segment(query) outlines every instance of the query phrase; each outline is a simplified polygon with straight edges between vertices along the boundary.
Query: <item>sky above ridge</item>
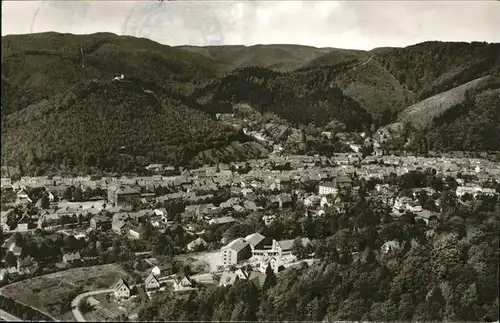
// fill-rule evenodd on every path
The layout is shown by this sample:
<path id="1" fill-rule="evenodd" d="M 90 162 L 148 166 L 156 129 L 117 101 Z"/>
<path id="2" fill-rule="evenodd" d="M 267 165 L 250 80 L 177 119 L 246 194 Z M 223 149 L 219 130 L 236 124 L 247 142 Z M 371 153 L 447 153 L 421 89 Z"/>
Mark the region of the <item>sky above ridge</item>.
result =
<path id="1" fill-rule="evenodd" d="M 500 42 L 500 1 L 377 1 L 373 0 L 357 1 L 217 1 L 158 1 L 154 0 L 132 1 L 79 1 L 75 0 L 39 1 L 2 1 L 2 35 L 52 31 L 64 33 L 84 34 L 100 32 L 111 32 L 116 34 L 143 37 L 168 45 L 217 45 L 296 44 L 323 47 L 362 49 L 390 46 L 400 47 L 430 40 L 453 41 L 477 41 Z"/>

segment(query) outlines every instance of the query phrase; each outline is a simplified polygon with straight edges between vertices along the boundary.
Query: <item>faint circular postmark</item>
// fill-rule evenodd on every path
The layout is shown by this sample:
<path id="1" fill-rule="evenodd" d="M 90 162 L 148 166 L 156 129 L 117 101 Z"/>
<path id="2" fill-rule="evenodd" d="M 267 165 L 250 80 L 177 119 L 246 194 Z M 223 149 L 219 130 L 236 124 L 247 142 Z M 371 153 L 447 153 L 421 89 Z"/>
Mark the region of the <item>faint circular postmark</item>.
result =
<path id="1" fill-rule="evenodd" d="M 145 37 L 164 44 L 175 45 L 187 44 L 192 45 L 220 45 L 225 43 L 225 31 L 230 30 L 237 25 L 244 29 L 238 28 L 240 33 L 245 29 L 245 25 L 251 26 L 250 20 L 255 14 L 255 1 L 250 0 L 242 1 L 211 2 L 207 1 L 184 1 L 157 1 L 137 2 L 128 14 L 122 26 L 122 34 L 139 37 Z"/>

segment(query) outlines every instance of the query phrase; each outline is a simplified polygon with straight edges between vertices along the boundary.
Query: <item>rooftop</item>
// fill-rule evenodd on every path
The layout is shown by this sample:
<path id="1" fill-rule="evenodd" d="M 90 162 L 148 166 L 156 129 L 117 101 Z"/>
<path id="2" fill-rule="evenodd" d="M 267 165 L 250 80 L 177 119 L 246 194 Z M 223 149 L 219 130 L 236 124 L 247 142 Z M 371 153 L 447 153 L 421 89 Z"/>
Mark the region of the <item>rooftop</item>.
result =
<path id="1" fill-rule="evenodd" d="M 237 252 L 241 251 L 243 249 L 250 244 L 244 240 L 245 239 L 239 238 L 234 240 L 224 247 L 223 248 L 227 249 L 231 249 Z"/>

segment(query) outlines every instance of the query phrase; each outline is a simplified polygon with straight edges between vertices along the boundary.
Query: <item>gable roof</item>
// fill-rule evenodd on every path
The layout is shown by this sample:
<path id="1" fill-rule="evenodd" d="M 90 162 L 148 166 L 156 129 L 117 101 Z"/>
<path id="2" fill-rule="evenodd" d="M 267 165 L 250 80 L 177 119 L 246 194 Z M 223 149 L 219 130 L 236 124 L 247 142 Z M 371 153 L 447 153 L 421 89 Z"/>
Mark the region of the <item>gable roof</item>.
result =
<path id="1" fill-rule="evenodd" d="M 106 216 L 102 215 L 98 215 L 96 216 L 95 216 L 91 219 L 93 220 L 97 223 L 101 223 L 112 222 L 112 219 L 111 219 Z"/>
<path id="2" fill-rule="evenodd" d="M 180 274 L 182 275 L 179 275 L 174 278 L 174 282 L 178 284 L 179 284 L 185 279 L 191 284 L 192 282 L 190 278 L 184 274 Z"/>
<path id="3" fill-rule="evenodd" d="M 235 273 L 226 271 L 224 272 L 223 272 L 220 278 L 220 283 L 223 284 L 234 284 L 234 283 L 238 277 Z"/>
<path id="4" fill-rule="evenodd" d="M 118 289 L 122 286 L 124 285 L 128 289 L 130 290 L 130 288 L 127 282 L 122 278 L 120 278 L 117 283 L 113 286 L 113 289 L 117 290 Z"/>
<path id="5" fill-rule="evenodd" d="M 63 255 L 63 260 L 70 261 L 80 260 L 81 258 L 80 254 L 77 250 L 77 252 L 71 253 L 67 253 Z"/>
<path id="6" fill-rule="evenodd" d="M 254 233 L 245 237 L 244 240 L 249 243 L 253 248 L 265 239 L 265 237 L 259 233 Z"/>
<path id="7" fill-rule="evenodd" d="M 146 286 L 152 282 L 157 283 L 159 286 L 160 284 L 157 278 L 151 273 L 150 273 L 145 280 L 145 284 Z"/>
<path id="8" fill-rule="evenodd" d="M 294 240 L 295 239 L 291 239 L 289 240 L 285 240 L 277 241 L 276 244 L 279 245 L 282 250 L 290 250 L 293 248 Z M 311 243 L 309 238 L 306 237 L 301 239 L 303 247 L 304 246 L 306 246 Z"/>
<path id="9" fill-rule="evenodd" d="M 254 271 L 252 271 L 251 273 L 250 271 L 249 281 L 255 285 L 258 289 L 261 289 L 263 286 L 265 282 L 267 275 L 263 273 Z"/>
<path id="10" fill-rule="evenodd" d="M 237 252 L 241 251 L 243 249 L 249 245 L 245 240 L 241 238 L 237 238 L 224 247 L 223 248 L 227 249 L 231 249 Z"/>
<path id="11" fill-rule="evenodd" d="M 350 178 L 345 175 L 341 175 L 336 179 L 337 183 L 350 183 L 353 181 Z"/>
<path id="12" fill-rule="evenodd" d="M 37 262 L 32 256 L 28 255 L 22 259 L 18 258 L 18 261 L 19 267 L 25 267 L 33 265 L 37 265 L 38 264 Z"/>
<path id="13" fill-rule="evenodd" d="M 112 225 L 113 229 L 121 229 L 127 224 L 124 221 L 120 220 L 117 220 L 113 221 Z"/>
<path id="14" fill-rule="evenodd" d="M 336 188 L 335 184 L 332 182 L 324 182 L 319 185 L 323 187 Z"/>
<path id="15" fill-rule="evenodd" d="M 229 216 L 227 216 L 225 217 L 215 218 L 211 220 L 209 220 L 213 223 L 218 224 L 222 224 L 236 222 L 236 221 L 233 217 Z"/>
<path id="16" fill-rule="evenodd" d="M 139 191 L 132 188 L 128 186 L 121 186 L 119 187 L 118 187 L 113 191 L 117 194 L 137 194 L 141 193 Z"/>

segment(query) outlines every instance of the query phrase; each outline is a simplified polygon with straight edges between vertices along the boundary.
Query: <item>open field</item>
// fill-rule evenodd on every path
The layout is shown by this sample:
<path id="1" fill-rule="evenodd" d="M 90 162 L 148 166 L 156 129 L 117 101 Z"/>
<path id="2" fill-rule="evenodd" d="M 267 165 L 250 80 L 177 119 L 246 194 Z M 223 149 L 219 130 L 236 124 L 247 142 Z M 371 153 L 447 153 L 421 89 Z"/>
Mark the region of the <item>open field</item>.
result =
<path id="1" fill-rule="evenodd" d="M 45 312 L 59 319 L 68 319 L 70 315 L 65 315 L 69 312 L 71 314 L 71 302 L 76 295 L 90 290 L 108 288 L 116 282 L 121 277 L 127 277 L 127 274 L 117 266 L 111 264 L 91 267 L 77 268 L 67 270 L 26 280 L 7 286 L 2 290 L 2 294 L 6 296 Z"/>
<path id="2" fill-rule="evenodd" d="M 107 204 L 105 200 L 90 201 L 82 202 L 70 202 L 65 200 L 63 201 L 57 202 L 57 206 L 60 208 L 67 208 L 65 207 L 74 208 L 78 208 L 81 206 L 82 209 L 85 210 L 89 209 L 93 207 L 99 209 L 101 209 L 103 204 Z"/>
<path id="3" fill-rule="evenodd" d="M 214 251 L 212 252 L 202 252 L 189 254 L 185 254 L 176 256 L 176 259 L 180 261 L 184 261 L 192 259 L 196 260 L 201 264 L 199 265 L 203 265 L 203 263 L 207 265 L 207 271 L 213 272 L 217 272 L 217 268 L 220 264 L 220 251 Z"/>

